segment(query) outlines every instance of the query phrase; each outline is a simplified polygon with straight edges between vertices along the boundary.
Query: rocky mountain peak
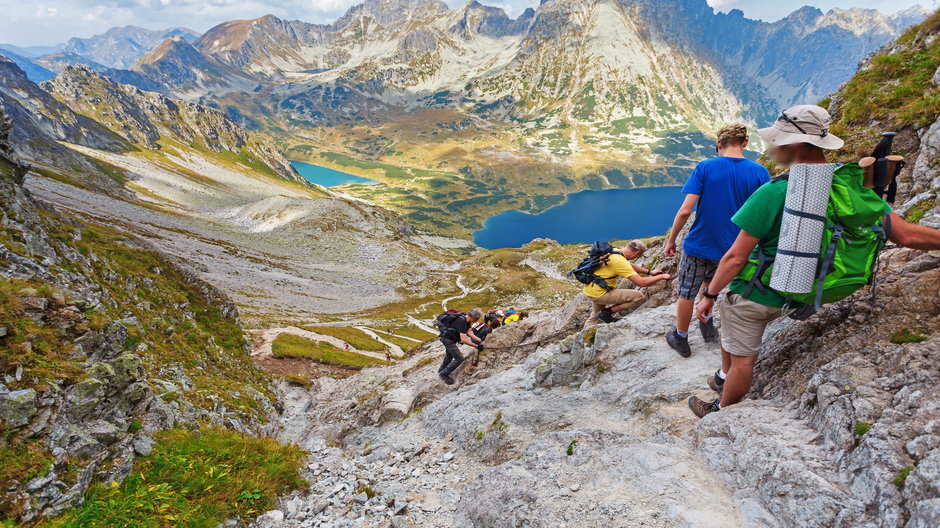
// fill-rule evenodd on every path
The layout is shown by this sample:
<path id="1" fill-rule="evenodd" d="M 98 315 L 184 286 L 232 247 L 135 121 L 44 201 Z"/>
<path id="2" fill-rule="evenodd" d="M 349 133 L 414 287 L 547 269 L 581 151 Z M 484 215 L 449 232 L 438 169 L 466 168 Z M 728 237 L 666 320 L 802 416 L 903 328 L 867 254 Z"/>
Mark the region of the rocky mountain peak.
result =
<path id="1" fill-rule="evenodd" d="M 80 55 L 94 60 L 112 68 L 127 68 L 134 64 L 138 58 L 148 52 L 155 46 L 169 37 L 179 36 L 191 42 L 198 38 L 199 34 L 191 29 L 179 27 L 162 30 L 151 30 L 134 26 L 113 27 L 104 33 L 88 38 L 72 38 L 63 46 L 63 51 Z"/>
<path id="2" fill-rule="evenodd" d="M 342 17 L 336 21 L 334 25 L 339 28 L 345 27 L 355 20 L 367 17 L 376 21 L 379 25 L 386 27 L 404 22 L 411 19 L 426 18 L 447 12 L 449 8 L 445 3 L 439 0 L 367 0 L 360 4 L 353 7 Z"/>

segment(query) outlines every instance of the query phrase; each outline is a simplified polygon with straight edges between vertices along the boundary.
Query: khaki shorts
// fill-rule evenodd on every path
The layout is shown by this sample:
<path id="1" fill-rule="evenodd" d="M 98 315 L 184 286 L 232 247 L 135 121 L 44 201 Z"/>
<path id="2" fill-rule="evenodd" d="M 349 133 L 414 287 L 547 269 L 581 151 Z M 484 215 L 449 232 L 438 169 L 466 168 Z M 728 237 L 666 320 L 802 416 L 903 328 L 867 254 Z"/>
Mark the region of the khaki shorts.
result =
<path id="1" fill-rule="evenodd" d="M 763 305 L 750 301 L 735 293 L 729 292 L 725 300 L 720 306 L 721 324 L 721 340 L 722 348 L 727 352 L 735 356 L 748 357 L 756 356 L 759 352 L 763 339 L 763 335 L 767 326 L 783 314 L 783 309 Z"/>
<path id="2" fill-rule="evenodd" d="M 630 310 L 639 306 L 647 300 L 647 295 L 641 290 L 614 289 L 597 298 L 590 298 L 592 305 L 592 310 L 590 318 L 585 323 L 585 329 L 600 323 L 600 321 L 597 317 L 598 313 L 609 306 L 619 307 L 619 310 L 625 311 Z"/>

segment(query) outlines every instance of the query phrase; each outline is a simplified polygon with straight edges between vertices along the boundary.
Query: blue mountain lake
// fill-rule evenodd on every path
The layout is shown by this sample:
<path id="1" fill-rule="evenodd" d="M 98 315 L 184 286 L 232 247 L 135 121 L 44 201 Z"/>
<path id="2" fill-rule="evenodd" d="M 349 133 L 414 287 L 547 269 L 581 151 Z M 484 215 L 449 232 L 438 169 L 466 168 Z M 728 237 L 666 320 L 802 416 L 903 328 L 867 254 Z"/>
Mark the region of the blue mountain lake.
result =
<path id="1" fill-rule="evenodd" d="M 474 240 L 477 245 L 486 249 L 511 248 L 519 247 L 537 238 L 547 238 L 563 243 L 592 243 L 599 240 L 630 239 L 664 234 L 671 226 L 677 211 L 685 196 L 681 191 L 681 187 L 664 187 L 584 191 L 569 195 L 566 201 L 541 213 L 533 215 L 514 210 L 501 213 L 486 220 L 483 229 L 474 232 Z"/>
<path id="2" fill-rule="evenodd" d="M 291 163 L 300 175 L 310 182 L 327 187 L 332 187 L 349 184 L 364 184 L 369 185 L 379 183 L 374 180 L 353 175 L 332 169 L 307 163 L 292 161 Z"/>

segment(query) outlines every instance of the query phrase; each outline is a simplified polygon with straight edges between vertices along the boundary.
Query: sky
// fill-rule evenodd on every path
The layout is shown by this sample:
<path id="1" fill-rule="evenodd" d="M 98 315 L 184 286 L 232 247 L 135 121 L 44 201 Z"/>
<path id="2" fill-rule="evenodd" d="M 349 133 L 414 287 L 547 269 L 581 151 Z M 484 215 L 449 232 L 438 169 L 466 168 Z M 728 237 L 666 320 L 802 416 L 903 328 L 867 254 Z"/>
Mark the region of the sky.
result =
<path id="1" fill-rule="evenodd" d="M 185 26 L 198 31 L 204 31 L 223 21 L 235 19 L 255 18 L 268 13 L 284 18 L 305 20 L 311 22 L 331 22 L 360 0 L 0 0 L 0 41 L 22 46 L 51 45 L 63 42 L 74 36 L 86 37 L 103 32 L 114 26 L 134 25 L 155 29 L 179 26 Z M 710 5 L 721 11 L 740 9 L 750 18 L 776 20 L 806 4 L 814 5 L 824 10 L 836 7 L 862 7 L 879 9 L 885 12 L 894 12 L 917 4 L 939 8 L 937 0 L 708 0 Z M 519 15 L 525 8 L 536 6 L 540 0 L 480 0 L 485 4 L 503 7 L 511 16 Z M 464 0 L 444 0 L 452 7 L 463 4 Z"/>

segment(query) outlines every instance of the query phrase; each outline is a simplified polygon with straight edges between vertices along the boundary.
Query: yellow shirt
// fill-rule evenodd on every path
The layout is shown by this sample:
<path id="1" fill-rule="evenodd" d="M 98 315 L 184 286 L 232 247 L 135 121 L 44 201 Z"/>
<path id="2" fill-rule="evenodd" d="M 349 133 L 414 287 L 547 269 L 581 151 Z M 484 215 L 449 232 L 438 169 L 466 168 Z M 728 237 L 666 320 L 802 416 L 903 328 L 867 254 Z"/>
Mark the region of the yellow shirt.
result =
<path id="1" fill-rule="evenodd" d="M 509 316 L 504 319 L 503 324 L 508 324 L 519 321 L 520 317 L 521 316 L 517 313 L 516 313 Z"/>
<path id="2" fill-rule="evenodd" d="M 637 274 L 629 261 L 624 256 L 617 254 L 612 254 L 606 263 L 598 268 L 595 272 L 596 276 L 606 279 L 606 283 L 612 288 L 616 288 L 621 278 L 628 278 Z M 583 291 L 588 297 L 595 298 L 600 297 L 609 292 L 596 284 L 592 283 L 584 286 Z"/>

